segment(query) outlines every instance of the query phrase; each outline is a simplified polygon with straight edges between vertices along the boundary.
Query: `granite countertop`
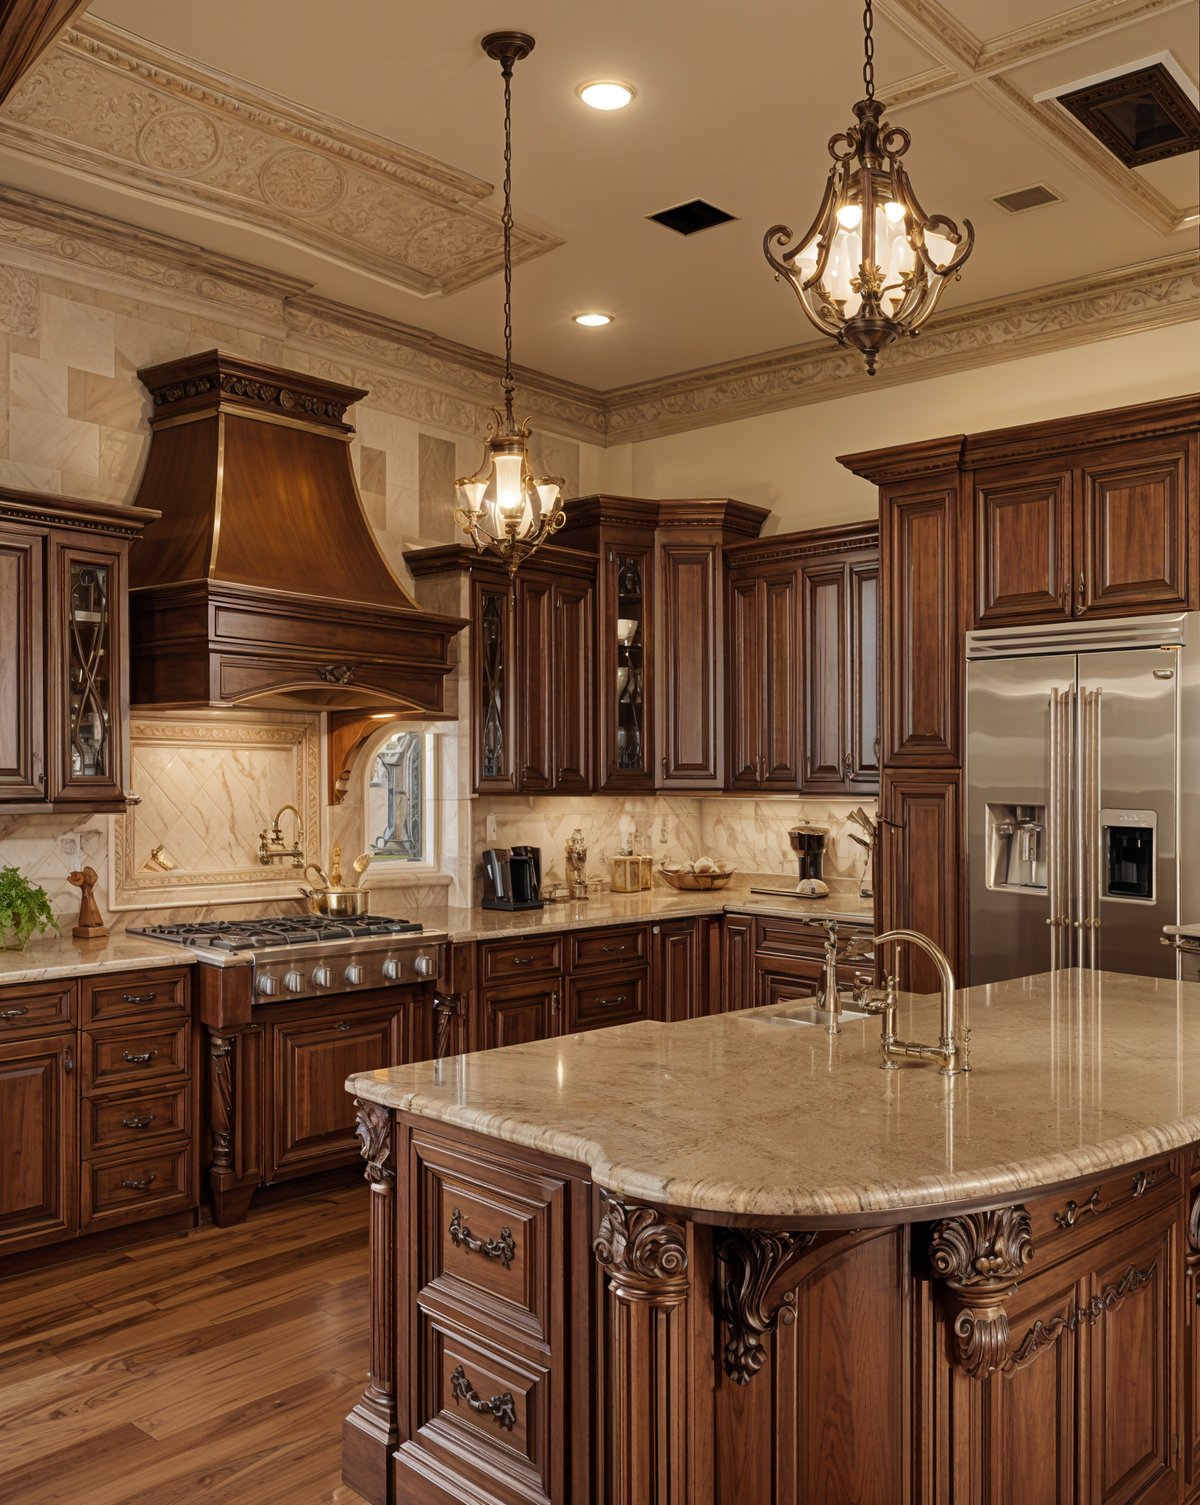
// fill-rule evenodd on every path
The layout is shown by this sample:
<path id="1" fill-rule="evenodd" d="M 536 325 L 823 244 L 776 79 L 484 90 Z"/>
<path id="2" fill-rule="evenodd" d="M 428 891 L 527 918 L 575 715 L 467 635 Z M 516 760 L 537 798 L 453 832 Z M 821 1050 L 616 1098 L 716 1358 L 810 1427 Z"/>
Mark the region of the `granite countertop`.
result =
<path id="1" fill-rule="evenodd" d="M 69 924 L 61 934 L 35 938 L 24 951 L 0 950 L 0 986 L 115 971 L 190 965 L 193 959 L 187 950 L 117 931 L 105 939 L 77 940 L 71 937 Z"/>
<path id="2" fill-rule="evenodd" d="M 773 1021 L 783 1005 L 672 1024 L 649 1021 L 350 1077 L 346 1088 L 356 1096 L 582 1163 L 598 1185 L 622 1197 L 699 1211 L 814 1222 L 866 1213 L 928 1216 L 928 1209 L 973 1199 L 996 1199 L 1103 1172 L 1200 1140 L 1200 984 L 1082 971 L 1065 971 L 965 990 L 959 995 L 972 1031 L 970 1075 L 944 1079 L 932 1065 L 912 1062 L 891 1073 L 879 1070 L 879 1019 L 845 1022 L 842 1035 Z M 906 1040 L 936 1041 L 940 1016 L 937 997 L 905 997 L 898 1027 Z"/>

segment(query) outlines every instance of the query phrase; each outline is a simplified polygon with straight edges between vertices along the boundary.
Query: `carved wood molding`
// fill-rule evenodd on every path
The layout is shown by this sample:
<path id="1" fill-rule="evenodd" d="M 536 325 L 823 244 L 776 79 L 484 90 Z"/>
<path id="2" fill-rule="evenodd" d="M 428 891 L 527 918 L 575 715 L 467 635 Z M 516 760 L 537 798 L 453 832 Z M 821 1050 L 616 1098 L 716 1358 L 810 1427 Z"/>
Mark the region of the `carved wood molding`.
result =
<path id="1" fill-rule="evenodd" d="M 1026 1209 L 1019 1205 L 951 1217 L 935 1224 L 930 1235 L 929 1256 L 934 1275 L 944 1281 L 951 1296 L 956 1362 L 971 1378 L 981 1378 L 1005 1366 L 1009 1351 L 1009 1329 L 1006 1302 L 1016 1291 L 1016 1279 L 1033 1258 L 1031 1219 Z"/>
<path id="2" fill-rule="evenodd" d="M 815 1243 L 818 1234 L 732 1228 L 721 1231 L 716 1244 L 717 1260 L 723 1272 L 719 1284 L 719 1308 L 721 1320 L 729 1335 L 723 1348 L 725 1371 L 736 1384 L 745 1385 L 761 1370 L 766 1357 L 762 1338 L 775 1331 L 779 1323 L 789 1325 L 795 1321 L 795 1288 L 783 1289 L 786 1276 Z"/>
<path id="3" fill-rule="evenodd" d="M 389 1163 L 391 1156 L 391 1111 L 382 1105 L 355 1099 L 356 1119 L 355 1134 L 360 1142 L 360 1152 L 366 1164 L 365 1177 L 374 1186 L 394 1180 L 395 1170 Z"/>
<path id="4" fill-rule="evenodd" d="M 688 1292 L 688 1253 L 682 1226 L 652 1207 L 627 1205 L 607 1195 L 597 1235 L 593 1242 L 593 1252 L 608 1274 L 612 1291 L 623 1300 L 647 1301 L 651 1305 L 670 1306 L 685 1300 Z"/>
<path id="5" fill-rule="evenodd" d="M 211 1170 L 215 1173 L 225 1173 L 233 1171 L 234 1109 L 234 1092 L 232 1064 L 235 1037 L 210 1031 L 209 1036 L 210 1071 L 210 1119 L 212 1146 Z"/>
<path id="6" fill-rule="evenodd" d="M 1122 1278 L 1092 1297 L 1085 1306 L 1077 1307 L 1047 1323 L 1037 1320 L 1018 1345 L 997 1368 L 1006 1373 L 1021 1368 L 1052 1347 L 1066 1333 L 1072 1333 L 1082 1325 L 1092 1326 L 1105 1314 L 1121 1305 L 1125 1298 L 1145 1288 L 1156 1274 L 1156 1265 L 1142 1271 L 1131 1265 Z"/>

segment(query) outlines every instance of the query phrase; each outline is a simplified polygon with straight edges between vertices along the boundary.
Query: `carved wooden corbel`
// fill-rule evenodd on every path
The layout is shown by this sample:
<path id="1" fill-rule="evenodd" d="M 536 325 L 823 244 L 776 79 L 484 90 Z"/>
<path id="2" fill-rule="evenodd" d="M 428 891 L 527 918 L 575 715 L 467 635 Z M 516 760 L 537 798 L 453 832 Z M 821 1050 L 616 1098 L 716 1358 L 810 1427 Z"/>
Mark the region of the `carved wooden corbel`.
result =
<path id="1" fill-rule="evenodd" d="M 723 1272 L 719 1285 L 720 1317 L 729 1335 L 723 1349 L 726 1374 L 738 1385 L 747 1385 L 765 1362 L 764 1336 L 774 1332 L 779 1324 L 789 1325 L 795 1321 L 795 1289 L 781 1289 L 786 1275 L 815 1242 L 818 1234 L 731 1228 L 721 1231 L 716 1246 L 716 1255 Z"/>
<path id="2" fill-rule="evenodd" d="M 594 1253 L 609 1275 L 611 1288 L 618 1297 L 629 1300 L 646 1300 L 655 1305 L 673 1305 L 686 1298 L 688 1289 L 688 1253 L 682 1227 L 654 1208 L 641 1206 L 629 1207 L 609 1195 L 593 1246 Z"/>
<path id="3" fill-rule="evenodd" d="M 929 1251 L 933 1273 L 944 1281 L 953 1298 L 955 1357 L 960 1367 L 972 1378 L 982 1378 L 1006 1365 L 1009 1355 L 1009 1326 L 1005 1303 L 1016 1291 L 1016 1279 L 1033 1258 L 1031 1220 L 1025 1207 L 1017 1206 L 966 1214 L 937 1222 L 931 1233 Z"/>
<path id="4" fill-rule="evenodd" d="M 391 1156 L 391 1112 L 386 1106 L 355 1099 L 356 1117 L 355 1135 L 360 1142 L 360 1151 L 366 1164 L 365 1177 L 371 1184 L 379 1184 L 394 1177 L 394 1170 L 388 1163 Z"/>
<path id="5" fill-rule="evenodd" d="M 231 1172 L 233 1167 L 234 1096 L 232 1066 L 234 1037 L 209 1031 L 210 1075 L 210 1128 L 212 1144 L 211 1168 L 215 1172 Z"/>

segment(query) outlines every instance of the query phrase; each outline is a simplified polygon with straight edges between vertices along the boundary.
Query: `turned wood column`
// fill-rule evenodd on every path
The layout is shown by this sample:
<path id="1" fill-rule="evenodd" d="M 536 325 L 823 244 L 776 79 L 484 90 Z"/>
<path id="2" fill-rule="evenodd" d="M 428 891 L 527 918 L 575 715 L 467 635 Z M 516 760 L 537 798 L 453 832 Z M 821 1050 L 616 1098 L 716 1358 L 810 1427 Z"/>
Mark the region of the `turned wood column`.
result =
<path id="1" fill-rule="evenodd" d="M 689 1483 L 689 1419 L 690 1397 L 688 1356 L 689 1241 L 687 1229 L 654 1208 L 626 1205 L 608 1196 L 592 1250 L 608 1274 L 609 1309 L 607 1314 L 608 1380 L 608 1499 L 611 1505 L 692 1505 Z"/>
<path id="2" fill-rule="evenodd" d="M 388 1108 L 356 1099 L 356 1132 L 366 1166 L 365 1176 L 370 1186 L 369 1379 L 364 1392 L 344 1422 L 342 1480 L 373 1505 L 388 1505 L 393 1500 L 391 1458 L 398 1444 L 395 1364 L 397 1347 L 395 1170 L 392 1164 L 392 1115 Z"/>

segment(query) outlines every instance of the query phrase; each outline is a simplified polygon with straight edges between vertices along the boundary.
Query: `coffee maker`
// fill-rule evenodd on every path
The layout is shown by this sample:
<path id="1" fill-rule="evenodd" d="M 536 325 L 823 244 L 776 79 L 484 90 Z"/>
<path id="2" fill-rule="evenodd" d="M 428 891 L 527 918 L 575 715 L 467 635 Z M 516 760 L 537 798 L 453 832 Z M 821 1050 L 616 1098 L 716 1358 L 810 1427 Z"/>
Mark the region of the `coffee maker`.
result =
<path id="1" fill-rule="evenodd" d="M 541 873 L 541 848 L 520 844 L 511 848 L 484 849 L 482 858 L 485 892 L 482 901 L 482 908 L 511 911 L 543 908 L 543 901 L 540 895 Z"/>
<path id="2" fill-rule="evenodd" d="M 822 879 L 823 857 L 828 828 L 809 825 L 797 825 L 789 831 L 790 844 L 797 854 L 799 867 L 799 881 L 795 890 L 798 896 L 812 898 L 826 897 L 829 892 L 828 886 Z"/>

